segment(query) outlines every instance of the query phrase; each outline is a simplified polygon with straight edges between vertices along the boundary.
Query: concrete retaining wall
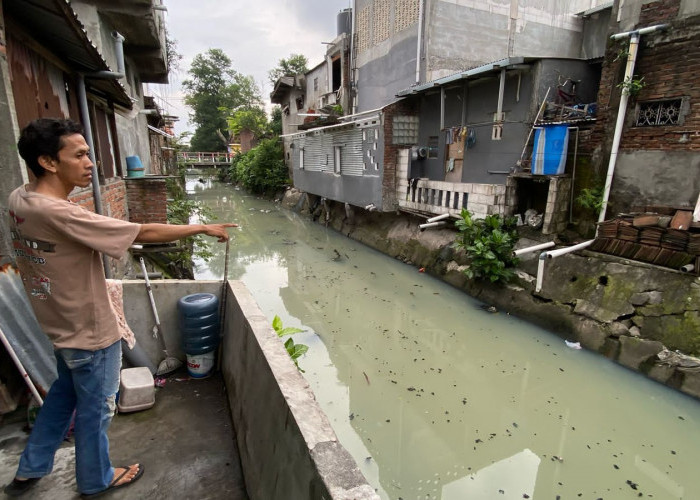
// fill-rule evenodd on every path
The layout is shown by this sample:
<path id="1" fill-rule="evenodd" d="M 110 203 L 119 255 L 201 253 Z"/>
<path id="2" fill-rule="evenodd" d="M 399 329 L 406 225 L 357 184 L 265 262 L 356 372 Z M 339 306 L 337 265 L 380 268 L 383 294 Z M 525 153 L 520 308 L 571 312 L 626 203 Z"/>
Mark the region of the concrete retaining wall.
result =
<path id="1" fill-rule="evenodd" d="M 270 500 L 304 499 L 367 500 L 379 498 L 372 487 L 367 483 L 351 456 L 340 444 L 327 418 L 320 408 L 308 384 L 291 361 L 280 340 L 242 282 L 231 282 L 226 310 L 226 330 L 223 349 L 223 369 L 247 489 L 251 499 Z"/>
<path id="2" fill-rule="evenodd" d="M 365 479 L 354 460 L 339 442 L 308 384 L 294 365 L 272 327 L 243 283 L 230 282 L 226 304 L 222 367 L 247 490 L 251 500 L 379 500 L 378 496 Z M 203 292 L 221 296 L 222 286 L 220 281 L 152 280 L 152 288 L 169 354 L 184 359 L 177 322 L 177 299 L 188 294 Z M 140 280 L 124 280 L 123 285 L 125 314 L 139 344 L 156 365 L 163 355 L 151 333 L 154 322 L 144 283 Z"/>

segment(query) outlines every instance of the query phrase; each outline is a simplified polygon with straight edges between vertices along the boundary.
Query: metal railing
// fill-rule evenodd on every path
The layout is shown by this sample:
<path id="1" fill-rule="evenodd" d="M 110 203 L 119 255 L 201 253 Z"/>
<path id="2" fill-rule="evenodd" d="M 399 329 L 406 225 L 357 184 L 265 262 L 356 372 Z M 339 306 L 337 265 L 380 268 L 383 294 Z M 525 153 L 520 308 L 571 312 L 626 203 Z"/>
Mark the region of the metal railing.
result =
<path id="1" fill-rule="evenodd" d="M 230 163 L 233 154 L 222 152 L 177 152 L 177 163 L 196 164 L 213 164 L 211 165 L 226 163 Z"/>

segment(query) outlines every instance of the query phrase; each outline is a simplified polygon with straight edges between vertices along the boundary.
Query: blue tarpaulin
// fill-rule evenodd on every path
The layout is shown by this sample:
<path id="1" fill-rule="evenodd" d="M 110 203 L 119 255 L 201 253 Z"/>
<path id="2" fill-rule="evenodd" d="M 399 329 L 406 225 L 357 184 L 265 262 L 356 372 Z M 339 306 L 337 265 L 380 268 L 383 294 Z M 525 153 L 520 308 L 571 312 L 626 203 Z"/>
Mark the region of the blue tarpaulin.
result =
<path id="1" fill-rule="evenodd" d="M 534 142 L 532 162 L 532 174 L 543 175 L 557 175 L 565 173 L 565 168 L 567 156 L 569 133 L 568 125 L 564 124 L 546 125 L 536 128 Z"/>

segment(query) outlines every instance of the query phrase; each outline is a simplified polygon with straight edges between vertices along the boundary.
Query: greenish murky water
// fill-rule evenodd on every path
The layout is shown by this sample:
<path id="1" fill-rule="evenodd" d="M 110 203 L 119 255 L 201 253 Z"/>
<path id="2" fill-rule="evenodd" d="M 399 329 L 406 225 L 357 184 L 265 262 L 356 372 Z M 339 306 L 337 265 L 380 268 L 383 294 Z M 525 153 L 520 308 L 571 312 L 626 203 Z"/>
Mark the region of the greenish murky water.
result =
<path id="1" fill-rule="evenodd" d="M 195 175 L 188 179 L 188 192 L 211 207 L 221 220 L 239 222 L 230 250 L 229 279 L 243 280 L 270 321 L 278 314 L 285 325 L 305 329 L 293 339 L 311 347 L 299 363 L 343 445 L 352 453 L 366 477 L 384 499 L 634 499 L 700 499 L 698 464 L 700 460 L 700 403 L 588 352 L 568 348 L 560 337 L 501 312 L 491 313 L 479 308 L 481 304 L 459 291 L 406 265 L 275 205 Z M 224 267 L 224 245 L 215 245 L 215 258 L 196 272 L 200 279 L 221 279 Z"/>

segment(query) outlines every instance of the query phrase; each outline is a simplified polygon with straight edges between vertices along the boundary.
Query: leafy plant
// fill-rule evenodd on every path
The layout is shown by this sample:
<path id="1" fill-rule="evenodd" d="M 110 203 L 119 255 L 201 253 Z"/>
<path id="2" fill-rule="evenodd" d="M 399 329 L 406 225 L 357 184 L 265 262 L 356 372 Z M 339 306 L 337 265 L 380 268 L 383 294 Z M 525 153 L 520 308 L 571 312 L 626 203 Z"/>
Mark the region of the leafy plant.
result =
<path id="1" fill-rule="evenodd" d="M 290 336 L 290 338 L 283 344 L 295 365 L 302 373 L 306 372 L 298 366 L 298 358 L 308 351 L 308 346 L 304 344 L 295 344 L 291 336 L 292 335 L 302 332 L 303 330 L 293 327 L 288 327 L 284 328 L 281 320 L 277 314 L 273 320 L 272 324 L 273 328 L 279 337 Z"/>
<path id="2" fill-rule="evenodd" d="M 516 227 L 516 219 L 512 217 L 503 217 L 499 215 L 490 215 L 483 219 L 474 219 L 468 210 L 462 209 L 461 217 L 455 224 L 459 232 L 454 245 L 465 250 L 470 259 L 470 266 L 463 272 L 471 279 L 486 279 L 492 282 L 507 282 L 513 275 L 513 267 L 518 263 L 518 259 L 514 256 L 513 250 L 518 238 Z"/>
<path id="3" fill-rule="evenodd" d="M 582 208 L 594 211 L 597 216 L 599 214 L 603 206 L 603 187 L 599 186 L 592 188 L 584 188 L 575 200 L 578 205 Z"/>
<path id="4" fill-rule="evenodd" d="M 290 183 L 286 166 L 284 165 L 283 150 L 280 142 L 275 139 L 264 139 L 254 148 L 247 153 L 236 155 L 232 160 L 230 170 L 230 177 L 233 182 L 238 183 L 251 192 L 260 194 L 273 193 L 280 190 Z"/>
<path id="5" fill-rule="evenodd" d="M 168 224 L 188 224 L 194 221 L 204 224 L 212 222 L 216 217 L 211 208 L 197 201 L 188 199 L 184 190 L 178 181 L 174 179 L 168 179 L 167 186 L 169 195 L 172 199 L 168 201 L 166 212 Z M 201 235 L 195 235 L 183 239 L 183 250 L 169 254 L 170 259 L 178 266 L 191 269 L 193 254 L 207 263 L 213 256 L 210 243 Z"/>
<path id="6" fill-rule="evenodd" d="M 626 77 L 625 80 L 617 85 L 617 88 L 621 89 L 625 93 L 631 96 L 636 96 L 645 86 L 644 77 L 639 78 L 631 77 Z"/>

